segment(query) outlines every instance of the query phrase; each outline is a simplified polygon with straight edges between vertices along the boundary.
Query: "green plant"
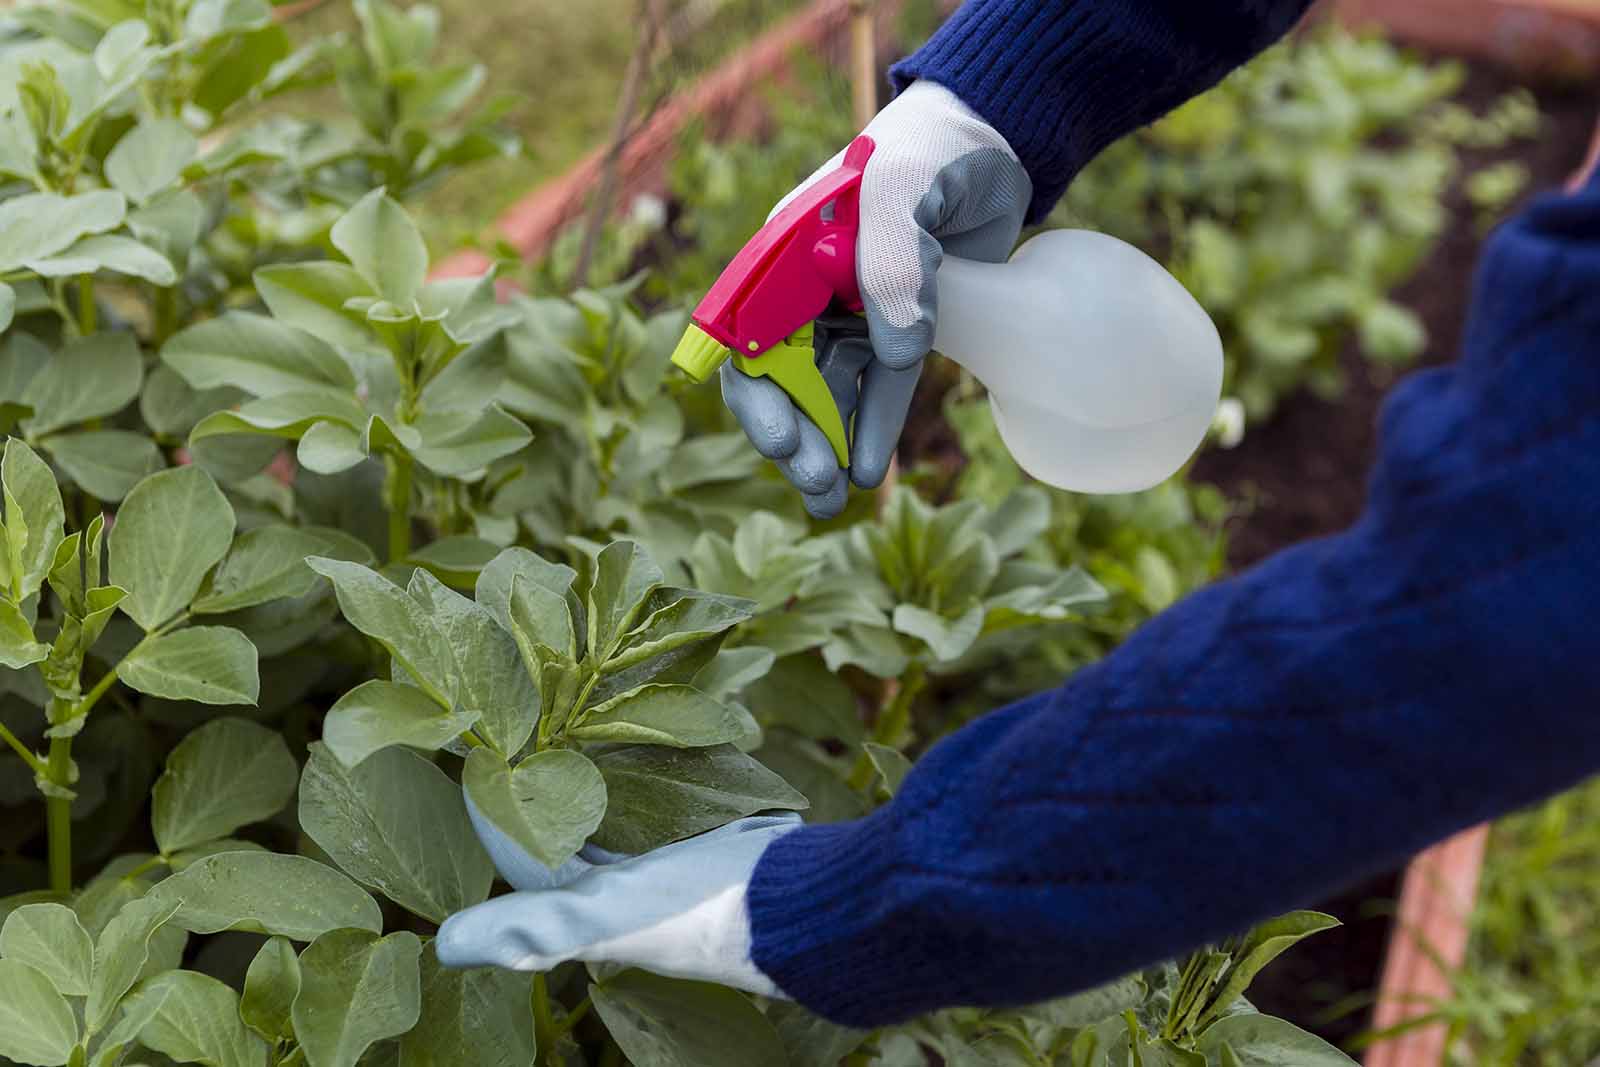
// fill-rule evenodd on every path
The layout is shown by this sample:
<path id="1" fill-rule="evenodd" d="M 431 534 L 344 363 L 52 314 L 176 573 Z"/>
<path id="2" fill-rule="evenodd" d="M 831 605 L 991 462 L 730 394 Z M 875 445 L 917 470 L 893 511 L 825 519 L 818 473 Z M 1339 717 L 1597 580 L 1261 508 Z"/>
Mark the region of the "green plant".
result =
<path id="1" fill-rule="evenodd" d="M 1590 782 L 1535 808 L 1502 820 L 1493 828 L 1471 926 L 1472 932 L 1466 963 L 1452 976 L 1453 994 L 1428 1017 L 1450 1026 L 1451 1064 L 1526 1064 L 1540 1067 L 1591 1062 L 1600 1052 L 1600 995 L 1590 978 L 1589 962 L 1597 950 L 1597 922 L 1600 918 L 1600 837 L 1595 816 L 1600 812 L 1600 783 Z"/>
<path id="2" fill-rule="evenodd" d="M 1207 309 L 1220 328 L 1229 364 L 1224 391 L 1238 397 L 1251 420 L 1268 416 L 1282 395 L 1302 385 L 1331 396 L 1342 386 L 1335 357 L 1352 335 L 1367 358 L 1382 364 L 1404 363 L 1420 352 L 1426 337 L 1420 320 L 1388 295 L 1415 270 L 1446 224 L 1445 194 L 1460 166 L 1456 146 L 1495 147 L 1536 133 L 1539 115 L 1528 93 L 1510 94 L 1480 118 L 1449 99 L 1463 77 L 1456 64 L 1424 64 L 1383 40 L 1329 29 L 1272 50 L 1161 121 L 1110 148 L 1077 178 L 1051 222 L 1104 229 L 1156 253 Z M 1502 203 L 1521 186 L 1516 172 L 1501 170 L 1474 180 L 1479 199 Z"/>
<path id="3" fill-rule="evenodd" d="M 459 166 L 507 148 L 484 114 L 464 111 L 479 74 L 469 65 L 433 65 L 437 21 L 427 8 L 356 4 L 360 35 L 294 46 L 270 8 L 254 0 L 78 0 L 15 10 L 0 44 L 0 418 L 7 433 L 0 478 L 0 1065 L 310 1067 L 487 1063 L 900 1064 L 1009 1054 L 1121 1065 L 1123 1047 L 1197 1063 L 1258 960 L 1261 935 L 1069 1002 L 1021 1013 L 957 1012 L 873 1036 L 839 1030 L 795 1008 L 696 983 L 568 965 L 546 975 L 442 971 L 428 945 L 439 920 L 491 894 L 495 870 L 472 831 L 468 805 L 552 866 L 587 842 L 643 850 L 766 808 L 805 809 L 812 819 L 855 815 L 892 794 L 920 747 L 987 701 L 982 678 L 1045 662 L 1053 641 L 1088 659 L 1123 626 L 1077 558 L 1127 557 L 1116 516 L 1057 529 L 1062 502 L 993 477 L 979 499 L 933 507 L 905 488 L 878 519 L 867 496 L 837 525 L 813 527 L 708 394 L 666 377 L 681 313 L 640 314 L 628 284 L 551 299 L 497 299 L 494 277 L 430 281 L 428 251 L 405 201 Z M 333 79 L 359 123 L 320 122 L 290 113 L 291 93 Z M 1261 1023 L 1269 1036 L 1238 1039 L 1258 1063 L 1296 1063 L 1285 1024 Z"/>

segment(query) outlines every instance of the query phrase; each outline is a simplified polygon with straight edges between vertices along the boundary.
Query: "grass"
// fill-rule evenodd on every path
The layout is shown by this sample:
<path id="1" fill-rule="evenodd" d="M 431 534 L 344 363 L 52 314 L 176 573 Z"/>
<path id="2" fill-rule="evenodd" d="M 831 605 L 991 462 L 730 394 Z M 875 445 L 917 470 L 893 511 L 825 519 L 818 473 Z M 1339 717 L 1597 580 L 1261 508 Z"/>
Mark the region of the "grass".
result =
<path id="1" fill-rule="evenodd" d="M 1467 962 L 1455 980 L 1454 998 L 1440 1009 L 1453 1033 L 1450 1067 L 1583 1067 L 1600 1057 L 1600 863 L 1600 781 L 1599 777 L 1532 810 L 1506 818 L 1495 826 L 1485 866 Z"/>
<path id="2" fill-rule="evenodd" d="M 524 140 L 524 156 L 473 167 L 431 192 L 420 208 L 437 243 L 457 246 L 480 232 L 514 200 L 541 182 L 559 175 L 608 136 L 624 72 L 638 32 L 639 0 L 515 0 L 493 4 L 475 0 L 433 0 L 441 15 L 441 63 L 470 58 L 487 68 L 488 78 L 480 101 L 508 93 L 518 101 L 508 120 Z M 677 40 L 658 59 L 643 99 L 647 107 L 706 71 L 735 48 L 802 4 L 805 0 L 665 0 L 668 12 L 698 30 Z M 334 0 L 299 20 L 293 31 L 296 37 L 357 30 L 350 0 Z M 330 93 L 325 106 L 341 106 Z"/>

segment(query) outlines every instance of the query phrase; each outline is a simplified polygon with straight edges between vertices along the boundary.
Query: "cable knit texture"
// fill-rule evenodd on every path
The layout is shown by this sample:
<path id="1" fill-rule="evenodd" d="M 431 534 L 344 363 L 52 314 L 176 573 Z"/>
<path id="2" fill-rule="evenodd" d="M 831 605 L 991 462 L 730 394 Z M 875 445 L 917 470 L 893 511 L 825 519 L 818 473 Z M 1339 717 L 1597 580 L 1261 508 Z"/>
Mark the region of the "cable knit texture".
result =
<path id="1" fill-rule="evenodd" d="M 1049 211 L 1078 170 L 1114 140 L 1157 118 L 1203 90 L 1287 32 L 1310 6 L 1307 0 L 967 0 L 927 43 L 890 71 L 898 89 L 919 78 L 946 85 L 1005 137 L 1033 178 L 1034 194 L 1028 221 L 1036 221 Z"/>
<path id="2" fill-rule="evenodd" d="M 1183 600 L 1064 686 L 978 720 L 928 751 L 892 803 L 859 822 L 802 829 L 777 842 L 760 860 L 749 896 L 756 963 L 792 996 L 839 1022 L 874 1026 L 947 1005 L 1030 1002 L 1088 987 L 1233 932 L 1387 868 L 1446 835 L 1569 786 L 1600 769 L 1600 626 L 1600 249 L 1600 175 L 1576 196 L 1545 196 L 1492 238 L 1480 268 L 1465 350 L 1457 365 L 1415 373 L 1396 389 L 1380 414 L 1380 454 L 1363 517 L 1343 534 L 1303 544 Z"/>

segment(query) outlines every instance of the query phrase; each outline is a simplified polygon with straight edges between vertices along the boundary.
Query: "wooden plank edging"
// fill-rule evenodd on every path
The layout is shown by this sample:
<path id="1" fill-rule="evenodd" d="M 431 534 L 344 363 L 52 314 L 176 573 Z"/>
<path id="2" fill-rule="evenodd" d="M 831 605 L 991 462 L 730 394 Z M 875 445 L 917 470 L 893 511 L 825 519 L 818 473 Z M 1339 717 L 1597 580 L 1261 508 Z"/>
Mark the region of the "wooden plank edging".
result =
<path id="1" fill-rule="evenodd" d="M 657 172 L 674 151 L 679 135 L 695 118 L 723 118 L 747 102 L 753 89 L 783 72 L 797 49 L 815 49 L 848 29 L 852 0 L 817 0 L 778 23 L 719 64 L 687 90 L 672 97 L 632 133 L 620 157 L 621 178 L 619 204 L 639 192 L 642 180 Z M 506 241 L 526 260 L 543 254 L 563 227 L 583 214 L 586 199 L 598 181 L 605 145 L 586 153 L 568 172 L 535 188 L 503 213 L 492 228 L 493 235 Z M 435 277 L 474 276 L 488 269 L 493 258 L 477 250 L 462 250 L 437 265 Z M 891 0 L 880 0 L 876 7 L 880 21 L 890 17 L 899 5 Z"/>

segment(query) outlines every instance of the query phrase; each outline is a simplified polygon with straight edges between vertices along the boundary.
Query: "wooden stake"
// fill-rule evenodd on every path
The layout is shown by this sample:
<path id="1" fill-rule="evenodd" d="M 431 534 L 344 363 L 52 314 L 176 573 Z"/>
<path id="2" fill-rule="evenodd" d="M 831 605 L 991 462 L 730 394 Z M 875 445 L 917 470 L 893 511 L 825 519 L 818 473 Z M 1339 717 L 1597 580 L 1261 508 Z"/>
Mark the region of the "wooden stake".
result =
<path id="1" fill-rule="evenodd" d="M 639 0 L 640 33 L 625 73 L 607 149 L 601 163 L 598 187 L 590 206 L 571 280 L 571 287 L 576 290 L 584 285 L 618 185 L 619 161 L 632 129 L 633 120 L 655 52 L 657 34 L 665 20 L 664 0 Z"/>
<path id="2" fill-rule="evenodd" d="M 877 98 L 877 70 L 873 10 L 873 0 L 850 0 L 851 26 L 851 70 L 854 119 L 858 128 L 864 127 L 875 115 L 878 109 Z"/>

